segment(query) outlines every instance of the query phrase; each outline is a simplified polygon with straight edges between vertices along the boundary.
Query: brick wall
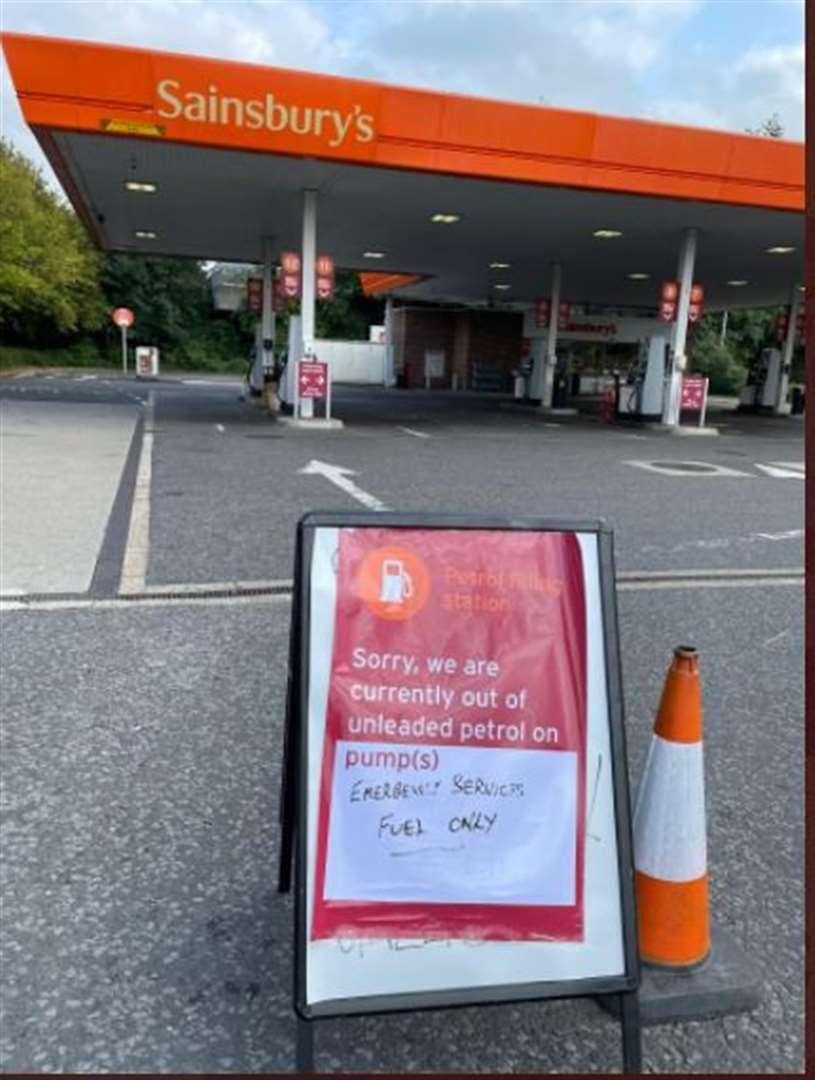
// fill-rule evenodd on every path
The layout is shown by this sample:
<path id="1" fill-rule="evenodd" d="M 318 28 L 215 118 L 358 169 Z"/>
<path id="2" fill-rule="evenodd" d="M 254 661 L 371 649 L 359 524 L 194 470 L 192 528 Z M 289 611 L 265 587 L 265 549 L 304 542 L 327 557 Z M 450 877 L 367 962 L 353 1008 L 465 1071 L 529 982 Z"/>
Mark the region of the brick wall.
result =
<path id="1" fill-rule="evenodd" d="M 474 362 L 497 371 L 508 388 L 511 370 L 517 367 L 520 359 L 523 321 L 520 313 L 502 311 L 395 308 L 393 315 L 394 356 L 395 368 L 401 384 L 410 387 L 424 387 L 425 352 L 431 350 L 442 351 L 445 357 L 444 375 L 431 381 L 432 388 L 450 388 L 455 372 L 459 389 L 471 387 Z"/>

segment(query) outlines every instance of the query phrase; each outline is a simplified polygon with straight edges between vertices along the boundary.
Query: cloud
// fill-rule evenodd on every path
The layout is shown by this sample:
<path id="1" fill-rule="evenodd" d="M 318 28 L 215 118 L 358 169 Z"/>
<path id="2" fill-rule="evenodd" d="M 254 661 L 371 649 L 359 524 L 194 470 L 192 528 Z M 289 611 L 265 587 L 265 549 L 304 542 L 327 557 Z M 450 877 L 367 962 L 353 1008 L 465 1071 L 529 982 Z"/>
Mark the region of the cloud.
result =
<path id="1" fill-rule="evenodd" d="M 676 74 L 678 87 L 693 87 L 692 95 L 685 91 L 653 101 L 648 107 L 648 115 L 676 122 L 726 128 L 739 131 L 755 128 L 775 112 L 783 123 L 785 137 L 802 140 L 804 123 L 804 45 L 753 47 L 741 54 L 731 65 L 716 64 L 706 49 L 686 59 Z"/>
<path id="2" fill-rule="evenodd" d="M 791 137 L 803 137 L 803 44 L 773 42 L 774 16 L 768 12 L 765 44 L 748 46 L 739 56 L 723 55 L 722 13 L 728 7 L 689 0 L 556 0 L 530 3 L 522 0 L 355 0 L 346 3 L 311 0 L 269 0 L 265 2 L 201 0 L 80 0 L 68 3 L 7 0 L 0 4 L 4 29 L 132 45 L 332 73 L 571 109 L 653 117 L 677 122 L 738 129 L 756 125 L 776 110 Z M 2 132 L 50 172 L 20 114 L 5 64 L 0 77 Z"/>

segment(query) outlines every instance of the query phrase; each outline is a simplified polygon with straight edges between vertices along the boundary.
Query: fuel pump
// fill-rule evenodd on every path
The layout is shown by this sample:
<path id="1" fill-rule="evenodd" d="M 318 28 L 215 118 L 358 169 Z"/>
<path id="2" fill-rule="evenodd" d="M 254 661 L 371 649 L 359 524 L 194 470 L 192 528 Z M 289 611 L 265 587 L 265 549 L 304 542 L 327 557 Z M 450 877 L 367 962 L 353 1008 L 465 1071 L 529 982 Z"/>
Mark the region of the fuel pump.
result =
<path id="1" fill-rule="evenodd" d="M 745 411 L 768 409 L 775 409 L 783 370 L 781 351 L 775 348 L 765 348 L 760 353 L 751 367 L 746 384 L 741 391 L 739 409 Z"/>
<path id="2" fill-rule="evenodd" d="M 617 413 L 618 419 L 652 420 L 657 421 L 661 419 L 665 389 L 668 342 L 666 338 L 659 336 L 640 339 L 638 356 L 636 362 L 621 385 L 617 403 Z"/>

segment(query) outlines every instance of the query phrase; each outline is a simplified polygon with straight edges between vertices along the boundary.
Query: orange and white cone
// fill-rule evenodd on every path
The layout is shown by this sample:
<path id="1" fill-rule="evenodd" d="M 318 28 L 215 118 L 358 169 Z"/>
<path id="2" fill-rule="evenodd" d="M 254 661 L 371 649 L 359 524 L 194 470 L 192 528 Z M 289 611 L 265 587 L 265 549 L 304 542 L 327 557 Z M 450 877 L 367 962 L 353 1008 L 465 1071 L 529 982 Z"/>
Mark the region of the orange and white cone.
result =
<path id="1" fill-rule="evenodd" d="M 702 698 L 697 653 L 693 647 L 677 647 L 667 675 L 634 814 L 635 875 L 641 958 L 647 963 L 674 968 L 692 967 L 700 963 L 710 954 L 710 938 L 702 731 Z"/>

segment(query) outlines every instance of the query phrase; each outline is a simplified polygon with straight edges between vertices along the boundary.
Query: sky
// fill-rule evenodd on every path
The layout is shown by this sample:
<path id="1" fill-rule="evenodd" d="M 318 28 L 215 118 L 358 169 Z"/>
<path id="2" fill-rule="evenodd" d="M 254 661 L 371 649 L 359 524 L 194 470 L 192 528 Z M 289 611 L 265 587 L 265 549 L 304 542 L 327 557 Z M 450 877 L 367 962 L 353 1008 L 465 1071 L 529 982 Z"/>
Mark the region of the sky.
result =
<path id="1" fill-rule="evenodd" d="M 744 131 L 777 112 L 787 138 L 804 139 L 804 0 L 61 0 L 0 0 L 0 29 L 130 45 L 371 79 L 378 81 L 602 113 L 664 120 L 681 124 Z M 0 132 L 51 174 L 21 117 L 4 59 L 0 66 Z"/>

